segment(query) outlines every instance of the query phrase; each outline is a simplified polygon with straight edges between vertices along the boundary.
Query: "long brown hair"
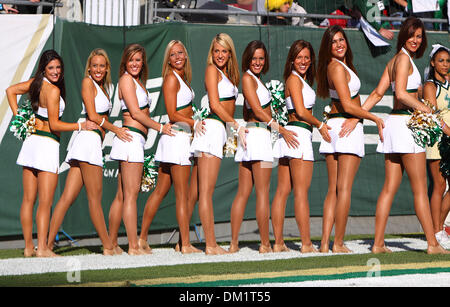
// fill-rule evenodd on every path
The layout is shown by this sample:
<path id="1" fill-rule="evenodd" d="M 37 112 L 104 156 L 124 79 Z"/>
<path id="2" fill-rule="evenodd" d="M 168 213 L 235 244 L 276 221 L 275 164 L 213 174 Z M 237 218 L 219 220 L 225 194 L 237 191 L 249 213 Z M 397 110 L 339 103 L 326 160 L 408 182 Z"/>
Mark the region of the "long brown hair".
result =
<path id="1" fill-rule="evenodd" d="M 139 74 L 139 78 L 144 85 L 145 85 L 148 78 L 148 68 L 145 48 L 138 44 L 131 44 L 124 48 L 121 60 L 119 70 L 119 79 L 126 71 L 126 66 L 129 59 L 133 57 L 136 53 L 140 52 L 142 53 L 143 61 L 143 65 L 141 70 Z"/>
<path id="2" fill-rule="evenodd" d="M 47 50 L 41 55 L 36 73 L 35 72 L 34 79 L 30 86 L 29 93 L 32 109 L 36 112 L 39 107 L 39 98 L 41 90 L 43 80 L 45 72 L 45 69 L 50 62 L 54 60 L 58 60 L 61 65 L 61 73 L 59 78 L 56 83 L 51 83 L 59 88 L 60 92 L 60 96 L 65 100 L 65 93 L 64 70 L 64 64 L 62 59 L 60 55 L 54 50 Z"/>
<path id="3" fill-rule="evenodd" d="M 316 77 L 315 53 L 312 46 L 309 42 L 302 40 L 296 40 L 291 46 L 286 59 L 283 76 L 285 82 L 291 74 L 293 70 L 293 63 L 299 52 L 305 48 L 309 49 L 310 53 L 310 57 L 311 63 L 306 73 L 306 80 L 310 86 L 312 86 Z"/>
<path id="4" fill-rule="evenodd" d="M 333 57 L 331 51 L 333 42 L 333 38 L 338 32 L 342 33 L 347 45 L 347 50 L 345 56 L 345 62 L 347 66 L 357 74 L 356 70 L 353 65 L 353 56 L 349 42 L 346 35 L 344 31 L 341 27 L 337 25 L 333 25 L 326 30 L 323 35 L 320 47 L 317 74 L 317 95 L 322 98 L 327 98 L 329 95 L 329 86 L 327 74 L 327 68 Z"/>
<path id="5" fill-rule="evenodd" d="M 402 24 L 398 35 L 397 46 L 397 52 L 399 52 L 405 44 L 408 39 L 412 37 L 417 29 L 422 28 L 422 42 L 420 46 L 417 51 L 410 56 L 417 58 L 421 58 L 423 55 L 427 47 L 427 39 L 424 25 L 422 21 L 418 18 L 414 17 L 408 17 Z"/>
<path id="6" fill-rule="evenodd" d="M 264 66 L 261 72 L 262 74 L 266 74 L 269 69 L 269 55 L 265 46 L 263 42 L 259 40 L 254 40 L 249 43 L 245 49 L 242 56 L 242 61 L 241 66 L 242 68 L 242 72 L 246 72 L 250 67 L 251 62 L 254 54 L 257 49 L 262 49 L 264 52 L 265 61 Z"/>

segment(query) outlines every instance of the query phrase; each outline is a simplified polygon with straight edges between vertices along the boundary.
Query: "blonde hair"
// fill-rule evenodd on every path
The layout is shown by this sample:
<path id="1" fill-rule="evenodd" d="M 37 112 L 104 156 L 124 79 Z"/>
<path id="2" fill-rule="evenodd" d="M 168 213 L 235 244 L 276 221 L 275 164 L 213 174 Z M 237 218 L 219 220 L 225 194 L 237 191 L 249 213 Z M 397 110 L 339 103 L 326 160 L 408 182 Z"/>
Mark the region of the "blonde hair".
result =
<path id="1" fill-rule="evenodd" d="M 270 11 L 274 11 L 279 9 L 284 3 L 289 2 L 290 6 L 292 6 L 293 0 L 265 0 L 265 7 Z"/>
<path id="2" fill-rule="evenodd" d="M 165 50 L 162 68 L 162 78 L 164 79 L 169 72 L 172 71 L 172 67 L 170 65 L 169 61 L 170 55 L 170 51 L 173 46 L 177 44 L 180 44 L 183 49 L 186 56 L 186 59 L 184 67 L 184 73 L 185 79 L 189 82 L 187 83 L 191 83 L 192 77 L 192 72 L 191 63 L 186 48 L 182 42 L 178 40 L 173 40 L 168 43 L 168 44 Z"/>
<path id="3" fill-rule="evenodd" d="M 238 86 L 240 81 L 240 77 L 237 58 L 235 49 L 233 41 L 229 35 L 225 33 L 218 33 L 213 39 L 211 43 L 207 59 L 207 65 L 215 65 L 213 58 L 214 43 L 216 43 L 227 49 L 231 55 L 227 63 L 227 67 L 226 67 L 228 75 L 229 80 L 236 86 Z"/>
<path id="4" fill-rule="evenodd" d="M 121 60 L 119 70 L 119 79 L 126 71 L 126 66 L 129 59 L 133 57 L 136 53 L 141 52 L 143 60 L 143 65 L 141 70 L 139 74 L 139 79 L 145 84 L 148 78 L 148 68 L 146 54 L 144 47 L 138 44 L 130 44 L 124 49 Z"/>
<path id="5" fill-rule="evenodd" d="M 107 92 L 109 96 L 109 91 L 111 87 L 112 83 L 111 78 L 111 66 L 109 58 L 105 50 L 100 48 L 97 48 L 92 51 L 91 52 L 86 62 L 84 77 L 88 77 L 90 76 L 90 72 L 89 72 L 92 59 L 95 56 L 102 56 L 105 58 L 106 64 L 106 72 L 105 76 L 103 80 L 103 87 Z"/>

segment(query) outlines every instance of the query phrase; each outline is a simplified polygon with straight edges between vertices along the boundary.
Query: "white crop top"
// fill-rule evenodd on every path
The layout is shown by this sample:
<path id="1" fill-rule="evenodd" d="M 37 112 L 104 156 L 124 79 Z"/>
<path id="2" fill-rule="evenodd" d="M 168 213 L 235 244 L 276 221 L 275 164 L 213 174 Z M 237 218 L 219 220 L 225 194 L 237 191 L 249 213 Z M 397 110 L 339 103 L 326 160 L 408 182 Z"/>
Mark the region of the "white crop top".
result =
<path id="1" fill-rule="evenodd" d="M 342 64 L 347 71 L 349 72 L 350 76 L 350 81 L 348 82 L 349 92 L 350 90 L 350 95 L 352 99 L 356 97 L 357 97 L 358 93 L 360 89 L 361 85 L 360 79 L 358 77 L 346 64 L 341 61 L 336 59 L 337 58 L 332 58 Z M 336 99 L 338 100 L 340 99 L 336 90 L 330 89 L 329 90 L 329 94 L 332 99 Z"/>
<path id="2" fill-rule="evenodd" d="M 192 105 L 193 100 L 195 96 L 194 92 L 178 74 L 174 71 L 173 72 L 175 76 L 176 76 L 178 80 L 180 85 L 180 89 L 177 93 L 177 102 L 176 109 L 177 111 L 185 108 Z"/>
<path id="3" fill-rule="evenodd" d="M 47 108 L 44 108 L 42 107 L 40 105 L 36 114 L 36 117 L 42 120 L 47 121 L 48 121 L 48 112 Z M 64 99 L 60 96 L 59 107 L 59 118 L 61 118 L 63 114 L 65 107 L 65 103 Z M 45 77 L 44 76 L 43 80 L 51 84 L 53 84 Z"/>
<path id="4" fill-rule="evenodd" d="M 258 98 L 262 108 L 264 109 L 268 106 L 270 105 L 271 99 L 271 95 L 269 91 L 264 85 L 259 78 L 257 78 L 248 68 L 247 73 L 250 75 L 256 80 L 258 86 L 256 92 Z M 247 109 L 251 109 L 251 107 L 247 100 L 245 100 L 245 105 Z"/>
<path id="5" fill-rule="evenodd" d="M 95 109 L 98 114 L 103 115 L 108 115 L 112 107 L 112 104 L 110 100 L 106 95 L 104 92 L 96 82 L 89 76 L 90 80 L 91 79 L 95 86 L 97 91 L 94 102 L 95 104 Z M 84 103 L 82 105 L 82 114 L 86 114 L 86 111 Z"/>
<path id="6" fill-rule="evenodd" d="M 225 75 L 221 70 L 216 67 L 221 74 L 222 78 L 218 85 L 219 101 L 222 101 L 233 100 L 237 99 L 238 93 L 238 89 Z"/>
<path id="7" fill-rule="evenodd" d="M 133 78 L 132 78 L 136 86 L 136 96 L 138 101 L 138 105 L 141 110 L 149 107 L 151 103 L 151 99 L 149 95 L 148 94 L 147 90 L 143 89 L 137 81 Z M 121 104 L 122 112 L 129 112 L 125 103 L 124 99 L 120 99 Z"/>
<path id="8" fill-rule="evenodd" d="M 292 74 L 296 75 L 301 81 L 303 84 L 302 94 L 304 107 L 307 109 L 311 109 L 314 105 L 315 103 L 316 95 L 314 91 L 310 86 L 297 72 L 293 70 Z M 289 114 L 293 113 L 295 112 L 295 108 L 292 101 L 291 97 L 290 96 L 285 99 L 287 109 Z"/>
<path id="9" fill-rule="evenodd" d="M 421 76 L 414 62 L 408 52 L 403 48 L 402 47 L 401 51 L 408 55 L 409 58 L 413 68 L 413 73 L 410 75 L 408 77 L 406 90 L 409 92 L 416 92 L 417 90 L 421 85 Z M 392 91 L 396 92 L 395 91 L 395 80 L 391 82 Z"/>

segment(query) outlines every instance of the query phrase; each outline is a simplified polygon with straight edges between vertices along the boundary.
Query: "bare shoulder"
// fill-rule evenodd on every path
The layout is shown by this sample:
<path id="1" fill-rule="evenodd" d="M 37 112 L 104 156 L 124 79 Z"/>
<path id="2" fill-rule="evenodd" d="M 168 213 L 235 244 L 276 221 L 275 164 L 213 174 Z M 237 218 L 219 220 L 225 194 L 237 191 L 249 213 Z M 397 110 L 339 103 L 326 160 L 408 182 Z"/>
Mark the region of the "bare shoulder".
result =
<path id="1" fill-rule="evenodd" d="M 88 77 L 84 77 L 82 81 L 82 85 L 83 89 L 84 87 L 88 88 L 92 88 L 94 87 L 94 83 L 93 83 L 94 81 Z"/>
<path id="2" fill-rule="evenodd" d="M 165 88 L 170 87 L 175 87 L 179 86 L 179 84 L 178 80 L 174 74 L 172 73 L 168 74 L 164 77 L 164 86 Z"/>
<path id="3" fill-rule="evenodd" d="M 287 78 L 286 82 L 286 86 L 290 88 L 298 88 L 302 89 L 303 87 L 303 85 L 299 77 L 295 76 L 292 74 Z"/>

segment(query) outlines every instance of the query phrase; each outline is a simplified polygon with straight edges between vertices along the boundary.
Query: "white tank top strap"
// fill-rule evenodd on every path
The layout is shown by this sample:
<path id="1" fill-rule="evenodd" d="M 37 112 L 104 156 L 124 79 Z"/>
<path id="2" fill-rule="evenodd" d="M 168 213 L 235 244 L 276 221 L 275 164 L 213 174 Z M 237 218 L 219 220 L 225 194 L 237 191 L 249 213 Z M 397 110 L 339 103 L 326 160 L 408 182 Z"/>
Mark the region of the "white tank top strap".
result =
<path id="1" fill-rule="evenodd" d="M 361 86 L 361 83 L 359 78 L 352 69 L 351 69 L 343 62 L 335 58 L 332 58 L 341 64 L 348 71 L 350 75 L 350 80 L 348 83 L 351 99 L 355 98 L 359 95 L 359 91 Z M 336 90 L 330 89 L 329 90 L 329 94 L 333 101 L 334 100 L 338 100 L 340 99 L 338 94 Z"/>
<path id="2" fill-rule="evenodd" d="M 138 101 L 138 105 L 141 110 L 145 109 L 149 107 L 151 103 L 151 99 L 146 89 L 142 88 L 142 86 L 133 78 L 132 78 L 136 86 L 136 96 Z M 122 112 L 129 112 L 125 103 L 124 99 L 120 99 L 121 104 Z M 127 72 L 124 73 L 128 74 Z"/>
<path id="3" fill-rule="evenodd" d="M 111 108 L 112 110 L 112 105 L 111 101 L 104 91 L 103 90 L 91 76 L 89 76 L 93 83 L 96 88 L 97 92 L 96 96 L 94 101 L 95 105 L 96 112 L 101 115 L 109 115 Z M 85 115 L 86 111 L 84 103 L 82 105 L 82 114 Z"/>
<path id="4" fill-rule="evenodd" d="M 257 87 L 256 93 L 257 95 L 262 108 L 264 109 L 270 106 L 271 100 L 271 95 L 269 91 L 261 81 L 261 80 L 252 73 L 250 69 L 249 68 L 246 72 L 253 77 L 256 81 L 258 86 Z M 247 100 L 245 100 L 245 105 L 247 109 L 251 109 L 251 108 Z"/>
<path id="5" fill-rule="evenodd" d="M 48 112 L 47 108 L 46 108 L 39 106 L 35 116 L 41 120 L 46 121 L 48 121 Z M 59 107 L 59 118 L 61 118 L 63 114 L 65 107 L 65 103 L 64 99 L 60 96 Z M 43 81 L 47 82 L 51 84 L 53 84 L 45 77 L 43 77 Z"/>
<path id="6" fill-rule="evenodd" d="M 413 68 L 413 72 L 412 74 L 408 76 L 406 91 L 410 93 L 414 93 L 417 92 L 418 88 L 421 86 L 422 82 L 420 73 L 413 60 L 409 53 L 408 54 L 407 50 L 402 47 L 401 51 L 406 54 L 409 58 L 412 66 Z M 395 81 L 391 82 L 392 91 L 395 92 Z"/>
<path id="7" fill-rule="evenodd" d="M 292 74 L 298 77 L 301 81 L 303 85 L 302 91 L 303 103 L 305 108 L 309 110 L 310 109 L 312 109 L 315 104 L 316 96 L 315 92 L 314 91 L 311 87 L 295 70 L 294 71 L 293 69 Z M 285 99 L 287 110 L 288 110 L 288 114 L 291 114 L 295 112 L 295 108 L 292 101 L 291 97 L 290 96 Z"/>
<path id="8" fill-rule="evenodd" d="M 237 87 L 231 82 L 228 78 L 220 69 L 216 67 L 217 69 L 220 73 L 222 77 L 222 78 L 218 84 L 219 100 L 220 101 L 234 100 L 237 99 L 238 91 Z"/>
<path id="9" fill-rule="evenodd" d="M 176 76 L 178 80 L 180 85 L 180 89 L 177 93 L 177 103 L 176 110 L 178 111 L 187 107 L 192 106 L 193 100 L 195 96 L 194 92 L 178 74 L 174 70 L 173 72 L 175 76 Z"/>

